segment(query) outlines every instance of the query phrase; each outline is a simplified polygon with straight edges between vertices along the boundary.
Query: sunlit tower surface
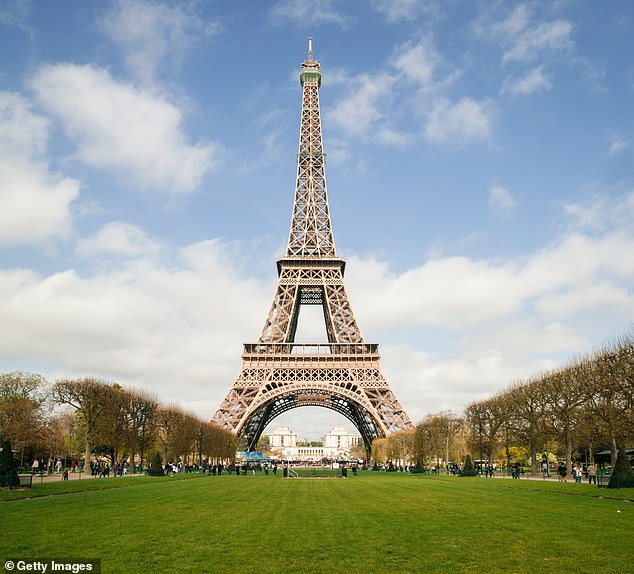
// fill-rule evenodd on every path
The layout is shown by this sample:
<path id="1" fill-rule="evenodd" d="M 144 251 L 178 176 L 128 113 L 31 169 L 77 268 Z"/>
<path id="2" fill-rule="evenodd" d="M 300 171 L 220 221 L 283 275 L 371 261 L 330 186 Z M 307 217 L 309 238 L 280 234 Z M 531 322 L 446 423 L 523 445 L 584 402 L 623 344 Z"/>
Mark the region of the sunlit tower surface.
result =
<path id="1" fill-rule="evenodd" d="M 245 343 L 240 374 L 211 420 L 246 439 L 248 450 L 254 450 L 265 427 L 283 412 L 303 406 L 325 407 L 341 414 L 351 421 L 361 434 L 368 451 L 373 439 L 414 427 L 381 372 L 378 344 L 365 342 L 354 317 L 344 286 L 345 261 L 337 257 L 331 224 L 326 183 L 319 100 L 321 73 L 319 62 L 313 59 L 312 40 L 308 39 L 308 59 L 301 66 L 302 105 L 296 185 L 289 237 L 285 256 L 277 261 L 278 283 L 273 302 L 257 343 Z M 321 305 L 328 343 L 295 343 L 300 308 L 305 305 Z"/>

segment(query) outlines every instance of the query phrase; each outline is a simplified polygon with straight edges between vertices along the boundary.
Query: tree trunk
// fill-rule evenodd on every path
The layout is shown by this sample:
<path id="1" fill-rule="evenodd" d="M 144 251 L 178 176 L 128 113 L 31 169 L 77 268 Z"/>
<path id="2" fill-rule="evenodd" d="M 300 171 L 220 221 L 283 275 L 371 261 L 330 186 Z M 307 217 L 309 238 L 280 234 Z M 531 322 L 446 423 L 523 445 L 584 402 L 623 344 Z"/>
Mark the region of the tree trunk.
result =
<path id="1" fill-rule="evenodd" d="M 90 469 L 91 449 L 90 442 L 89 433 L 90 432 L 86 431 L 85 442 L 84 466 L 84 474 L 90 473 Z"/>
<path id="2" fill-rule="evenodd" d="M 572 471 L 572 441 L 570 433 L 566 433 L 566 466 L 569 473 L 573 472 Z"/>
<path id="3" fill-rule="evenodd" d="M 535 474 L 537 473 L 537 451 L 535 443 L 531 443 L 530 449 L 531 463 L 531 471 L 534 475 Z"/>
<path id="4" fill-rule="evenodd" d="M 616 443 L 616 439 L 613 435 L 611 443 L 611 465 L 613 469 L 616 464 L 616 462 L 618 451 Z"/>

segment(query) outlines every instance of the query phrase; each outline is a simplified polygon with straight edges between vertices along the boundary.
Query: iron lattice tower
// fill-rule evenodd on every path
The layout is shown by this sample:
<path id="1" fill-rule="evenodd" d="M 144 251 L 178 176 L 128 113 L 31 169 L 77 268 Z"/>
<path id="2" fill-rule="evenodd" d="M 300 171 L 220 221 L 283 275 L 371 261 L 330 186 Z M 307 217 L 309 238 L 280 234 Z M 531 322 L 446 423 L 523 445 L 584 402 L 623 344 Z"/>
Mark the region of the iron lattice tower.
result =
<path id="1" fill-rule="evenodd" d="M 248 450 L 254 450 L 264 429 L 275 417 L 288 410 L 303 406 L 321 406 L 337 411 L 349 419 L 359 431 L 368 451 L 373 438 L 414 427 L 380 370 L 378 344 L 365 343 L 355 319 L 344 286 L 345 261 L 337 257 L 330 220 L 320 117 L 319 93 L 321 74 L 319 62 L 313 59 L 312 42 L 309 38 L 308 59 L 301 65 L 302 109 L 295 195 L 286 256 L 277 261 L 278 285 L 271 308 L 257 343 L 245 343 L 240 374 L 211 420 L 247 439 Z M 322 305 L 328 344 L 306 344 L 294 343 L 301 305 Z"/>

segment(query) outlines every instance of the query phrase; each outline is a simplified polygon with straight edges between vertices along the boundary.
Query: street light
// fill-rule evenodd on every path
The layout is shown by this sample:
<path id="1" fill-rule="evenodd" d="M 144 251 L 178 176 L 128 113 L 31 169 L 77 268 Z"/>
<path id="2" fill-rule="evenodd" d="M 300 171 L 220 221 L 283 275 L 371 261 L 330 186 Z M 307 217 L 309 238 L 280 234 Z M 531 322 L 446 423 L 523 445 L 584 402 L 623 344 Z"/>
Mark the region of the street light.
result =
<path id="1" fill-rule="evenodd" d="M 482 408 L 478 408 L 476 412 L 478 416 L 479 439 L 480 447 L 479 475 L 483 474 L 482 473 L 483 449 L 482 426 L 482 416 L 484 411 Z"/>

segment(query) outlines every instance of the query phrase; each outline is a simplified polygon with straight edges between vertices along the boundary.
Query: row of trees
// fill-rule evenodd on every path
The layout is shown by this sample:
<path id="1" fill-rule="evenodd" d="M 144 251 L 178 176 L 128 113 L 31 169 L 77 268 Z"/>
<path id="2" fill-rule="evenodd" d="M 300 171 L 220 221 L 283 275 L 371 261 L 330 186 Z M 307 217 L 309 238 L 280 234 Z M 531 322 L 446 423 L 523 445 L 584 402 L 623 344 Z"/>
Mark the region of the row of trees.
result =
<path id="1" fill-rule="evenodd" d="M 630 333 L 590 355 L 576 358 L 559 369 L 541 373 L 527 380 L 518 382 L 489 398 L 469 404 L 461 417 L 449 412 L 428 415 L 413 431 L 400 432 L 374 441 L 372 446 L 373 458 L 380 463 L 392 460 L 403 460 L 410 464 L 429 465 L 443 461 L 460 461 L 469 453 L 473 459 L 516 461 L 521 452 L 527 452 L 532 471 L 537 472 L 544 453 L 555 453 L 570 465 L 576 452 L 577 458 L 584 452 L 591 459 L 598 450 L 610 449 L 612 466 L 616 463 L 618 447 L 634 446 L 634 334 Z"/>
<path id="2" fill-rule="evenodd" d="M 149 453 L 159 452 L 163 462 L 180 460 L 191 463 L 233 458 L 236 448 L 235 436 L 230 432 L 203 420 L 175 405 L 161 405 L 154 395 L 92 378 L 58 380 L 52 387 L 40 376 L 21 372 L 0 375 L 0 436 L 10 441 L 22 465 L 36 458 L 67 457 L 89 461 L 96 456 L 104 456 L 112 460 L 145 461 Z"/>
<path id="3" fill-rule="evenodd" d="M 616 461 L 618 448 L 634 445 L 634 337 L 631 333 L 588 356 L 576 358 L 561 368 L 539 374 L 525 381 L 519 382 L 488 399 L 470 404 L 465 412 L 472 443 L 481 441 L 486 458 L 492 458 L 500 448 L 504 448 L 507 458 L 510 445 L 521 444 L 528 449 L 533 472 L 538 468 L 539 453 L 547 452 L 554 447 L 570 465 L 574 451 L 592 453 L 602 449 L 610 449 L 612 466 Z"/>

